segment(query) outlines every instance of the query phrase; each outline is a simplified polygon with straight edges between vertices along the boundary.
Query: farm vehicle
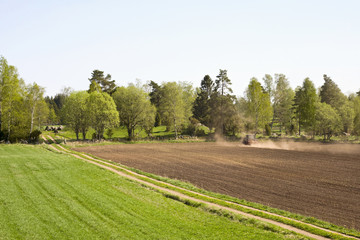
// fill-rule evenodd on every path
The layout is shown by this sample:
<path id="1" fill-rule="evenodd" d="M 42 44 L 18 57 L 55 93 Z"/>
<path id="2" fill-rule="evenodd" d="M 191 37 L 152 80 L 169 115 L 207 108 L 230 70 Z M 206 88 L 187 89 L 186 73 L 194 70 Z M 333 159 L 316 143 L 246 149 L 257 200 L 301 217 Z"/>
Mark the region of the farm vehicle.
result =
<path id="1" fill-rule="evenodd" d="M 251 134 L 251 135 L 249 134 L 248 136 L 247 134 L 243 140 L 243 144 L 247 145 L 251 145 L 257 142 L 256 141 L 255 135 Z"/>

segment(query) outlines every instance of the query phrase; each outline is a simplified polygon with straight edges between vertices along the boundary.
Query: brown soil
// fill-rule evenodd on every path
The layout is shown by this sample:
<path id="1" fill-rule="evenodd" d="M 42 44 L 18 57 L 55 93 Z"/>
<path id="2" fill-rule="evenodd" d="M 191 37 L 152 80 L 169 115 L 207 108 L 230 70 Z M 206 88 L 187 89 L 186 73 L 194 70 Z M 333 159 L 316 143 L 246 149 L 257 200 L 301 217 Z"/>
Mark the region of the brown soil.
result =
<path id="1" fill-rule="evenodd" d="M 327 146 L 314 146 L 306 148 L 285 148 L 294 150 L 285 150 L 277 145 L 276 149 L 264 148 L 246 147 L 240 144 L 216 143 L 182 143 L 180 144 L 144 144 L 99 146 L 79 148 L 74 150 L 88 153 L 148 172 L 171 178 L 174 178 L 190 182 L 197 186 L 208 190 L 225 194 L 301 214 L 311 216 L 351 228 L 360 229 L 360 146 L 331 145 Z"/>

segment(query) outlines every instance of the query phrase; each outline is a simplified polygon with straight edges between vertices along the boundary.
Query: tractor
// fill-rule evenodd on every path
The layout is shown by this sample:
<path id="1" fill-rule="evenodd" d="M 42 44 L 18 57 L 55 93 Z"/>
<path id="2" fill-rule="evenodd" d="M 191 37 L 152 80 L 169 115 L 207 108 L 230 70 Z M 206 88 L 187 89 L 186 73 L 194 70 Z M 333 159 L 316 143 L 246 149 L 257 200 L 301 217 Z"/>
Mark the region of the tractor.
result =
<path id="1" fill-rule="evenodd" d="M 243 144 L 247 145 L 251 145 L 256 142 L 255 135 L 251 134 L 252 135 L 246 135 L 246 136 L 243 140 Z"/>

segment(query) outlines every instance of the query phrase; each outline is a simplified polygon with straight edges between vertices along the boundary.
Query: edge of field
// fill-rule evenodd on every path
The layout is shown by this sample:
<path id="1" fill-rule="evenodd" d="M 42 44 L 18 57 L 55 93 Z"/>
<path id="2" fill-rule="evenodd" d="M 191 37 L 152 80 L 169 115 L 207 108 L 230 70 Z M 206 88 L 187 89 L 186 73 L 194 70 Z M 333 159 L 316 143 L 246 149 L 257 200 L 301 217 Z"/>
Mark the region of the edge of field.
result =
<path id="1" fill-rule="evenodd" d="M 57 144 L 55 140 L 51 136 L 47 136 L 52 143 L 56 143 L 50 145 L 54 150 L 61 151 L 66 151 L 69 153 L 74 154 L 82 158 L 102 164 L 106 164 L 106 166 L 123 172 L 136 178 L 164 188 L 169 189 L 199 200 L 219 205 L 259 217 L 264 218 L 288 225 L 305 231 L 314 234 L 328 238 L 335 239 L 349 239 L 360 238 L 360 232 L 354 229 L 350 229 L 332 224 L 312 217 L 308 217 L 278 209 L 269 207 L 261 204 L 250 202 L 225 195 L 204 190 L 189 183 L 163 177 L 141 171 L 137 169 L 131 168 L 112 161 L 99 158 L 90 154 L 78 152 L 71 149 L 69 146 Z M 176 196 L 171 196 L 171 194 L 167 194 L 167 196 L 185 203 L 184 200 L 180 199 Z"/>

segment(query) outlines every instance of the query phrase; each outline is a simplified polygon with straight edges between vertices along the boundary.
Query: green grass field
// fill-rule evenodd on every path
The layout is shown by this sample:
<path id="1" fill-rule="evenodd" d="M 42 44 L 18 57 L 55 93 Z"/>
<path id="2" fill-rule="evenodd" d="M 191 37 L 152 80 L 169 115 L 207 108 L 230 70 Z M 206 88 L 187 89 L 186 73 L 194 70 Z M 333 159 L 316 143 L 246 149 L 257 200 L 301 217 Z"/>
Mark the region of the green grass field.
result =
<path id="1" fill-rule="evenodd" d="M 167 132 L 166 130 L 166 126 L 161 126 L 157 127 L 154 127 L 152 135 L 155 137 L 172 137 L 174 136 L 174 132 Z M 113 134 L 112 138 L 117 139 L 126 139 L 128 136 L 127 129 L 124 127 L 118 127 L 113 129 Z M 58 136 L 64 137 L 68 139 L 76 139 L 76 135 L 75 135 L 74 131 L 73 131 L 67 127 L 66 126 L 63 130 L 59 131 Z M 144 130 L 137 129 L 135 132 L 139 138 L 145 138 L 148 136 L 147 135 Z M 96 131 L 91 128 L 90 128 L 86 135 L 86 139 L 92 139 L 92 134 Z M 51 132 L 52 131 L 48 132 L 43 130 L 45 134 L 55 135 Z M 109 139 L 108 138 L 106 131 L 105 132 L 105 138 Z M 79 139 L 82 139 L 82 134 L 79 134 Z"/>
<path id="2" fill-rule="evenodd" d="M 287 238 L 296 239 L 300 237 L 256 221 L 225 217 L 210 213 L 201 208 L 192 207 L 166 197 L 106 170 L 64 154 L 51 152 L 40 146 L 16 145 L 0 145 L 0 239 L 282 239 Z"/>
<path id="3" fill-rule="evenodd" d="M 169 138 L 173 138 L 176 136 L 175 135 L 174 131 L 166 131 L 166 126 L 159 126 L 153 128 L 152 135 L 154 138 L 165 139 Z M 113 129 L 113 132 L 112 139 L 118 140 L 120 139 L 124 139 L 124 140 L 128 138 L 128 133 L 126 128 L 124 127 L 118 127 Z M 67 138 L 65 139 L 71 140 L 75 140 L 76 138 L 76 134 L 69 128 L 65 126 L 66 127 L 57 134 L 57 136 Z M 135 130 L 135 134 L 138 141 L 139 140 L 145 139 L 148 137 L 145 131 L 139 128 Z M 92 136 L 95 131 L 94 129 L 90 128 L 87 133 L 86 135 L 86 139 L 91 140 Z M 55 135 L 52 131 L 45 131 L 45 125 L 42 133 L 50 135 L 54 137 Z M 209 132 L 208 128 L 204 126 L 201 126 L 200 129 L 204 130 L 205 134 Z M 104 136 L 107 140 L 110 137 L 107 135 L 107 131 L 105 131 Z M 79 134 L 79 139 L 82 140 L 82 134 Z"/>

